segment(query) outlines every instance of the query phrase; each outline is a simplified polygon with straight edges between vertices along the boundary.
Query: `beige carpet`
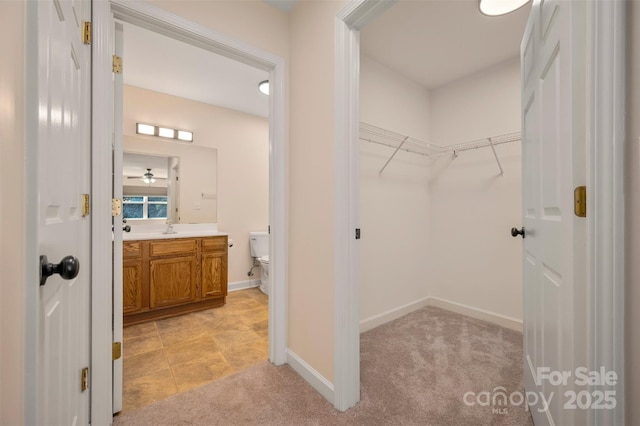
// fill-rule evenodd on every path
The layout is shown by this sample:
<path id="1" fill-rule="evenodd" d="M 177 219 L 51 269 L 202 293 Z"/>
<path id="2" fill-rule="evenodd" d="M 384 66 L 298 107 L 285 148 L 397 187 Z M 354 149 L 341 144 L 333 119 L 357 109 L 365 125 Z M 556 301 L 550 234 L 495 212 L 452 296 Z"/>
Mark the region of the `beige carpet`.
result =
<path id="1" fill-rule="evenodd" d="M 533 425 L 530 414 L 523 406 L 468 406 L 462 400 L 466 392 L 492 392 L 501 385 L 507 392 L 523 391 L 522 334 L 434 307 L 427 307 L 361 335 L 361 403 L 344 413 L 339 413 L 288 366 L 276 367 L 266 362 L 215 382 L 114 418 L 114 425 L 490 425 Z M 502 408 L 502 413 L 492 412 L 492 408 Z"/>

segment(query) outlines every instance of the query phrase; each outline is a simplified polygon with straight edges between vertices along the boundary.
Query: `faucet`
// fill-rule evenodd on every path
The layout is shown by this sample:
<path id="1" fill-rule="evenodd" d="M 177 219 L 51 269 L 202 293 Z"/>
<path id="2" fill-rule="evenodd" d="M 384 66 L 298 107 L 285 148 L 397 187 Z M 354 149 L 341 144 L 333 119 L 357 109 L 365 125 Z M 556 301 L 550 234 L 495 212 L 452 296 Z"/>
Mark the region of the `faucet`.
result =
<path id="1" fill-rule="evenodd" d="M 177 232 L 173 229 L 173 225 L 170 219 L 166 221 L 167 227 L 164 233 L 165 234 L 174 234 Z"/>

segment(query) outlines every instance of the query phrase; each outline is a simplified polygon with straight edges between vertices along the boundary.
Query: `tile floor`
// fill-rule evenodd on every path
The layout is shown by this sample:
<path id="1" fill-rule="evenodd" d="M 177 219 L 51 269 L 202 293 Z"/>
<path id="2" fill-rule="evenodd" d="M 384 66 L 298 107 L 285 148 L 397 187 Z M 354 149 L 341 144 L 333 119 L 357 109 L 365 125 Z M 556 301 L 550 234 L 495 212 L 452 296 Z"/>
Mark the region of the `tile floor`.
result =
<path id="1" fill-rule="evenodd" d="M 184 391 L 197 387 L 246 368 L 268 358 L 268 299 L 258 288 L 229 293 L 225 306 L 175 317 L 131 326 L 124 328 L 123 355 L 123 412 L 127 412 Z"/>

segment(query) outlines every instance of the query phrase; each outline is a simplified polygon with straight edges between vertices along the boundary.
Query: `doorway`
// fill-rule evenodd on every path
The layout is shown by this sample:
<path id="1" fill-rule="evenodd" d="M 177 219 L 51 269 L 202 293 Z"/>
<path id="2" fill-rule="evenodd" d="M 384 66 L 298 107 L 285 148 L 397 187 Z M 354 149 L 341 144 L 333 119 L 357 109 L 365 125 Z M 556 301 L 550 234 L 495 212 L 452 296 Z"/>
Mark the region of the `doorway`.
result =
<path id="1" fill-rule="evenodd" d="M 123 412 L 135 409 L 154 401 L 205 384 L 246 368 L 268 358 L 268 296 L 252 289 L 260 285 L 263 266 L 250 256 L 249 232 L 268 230 L 269 180 L 268 120 L 269 97 L 259 91 L 259 83 L 269 79 L 267 72 L 140 27 L 125 23 L 116 23 L 122 39 L 123 84 L 122 93 L 122 126 L 122 186 L 114 188 L 115 198 L 123 198 L 124 243 L 123 304 L 124 308 L 123 359 Z M 214 231 L 215 226 L 228 237 L 227 253 L 206 255 L 202 246 L 202 261 L 193 262 L 169 256 L 145 259 L 144 248 L 140 258 L 129 254 L 149 236 L 172 229 L 175 234 L 166 234 L 174 240 L 184 233 L 202 232 L 202 237 L 221 239 Z M 223 268 L 228 276 L 227 288 L 226 305 L 209 308 L 218 302 L 214 282 L 208 297 L 203 292 L 195 302 L 183 292 L 192 285 L 205 293 L 205 265 L 213 273 Z M 166 268 L 167 261 L 186 269 L 180 281 L 170 285 L 154 268 Z M 184 138 L 146 134 L 143 125 L 181 129 Z M 163 318 L 165 309 L 181 306 L 182 315 L 171 318 L 153 319 L 145 318 L 155 306 L 160 306 L 155 312 Z M 161 302 L 155 299 L 167 286 L 179 294 Z M 145 305 L 147 282 L 149 276 L 149 311 Z M 190 269 L 203 268 L 193 281 Z M 149 240 L 150 246 L 167 240 Z M 118 161 L 114 161 L 115 174 L 119 174 Z M 180 174 L 172 177 L 177 167 Z M 227 260 L 218 264 L 220 256 Z"/>
<path id="2" fill-rule="evenodd" d="M 285 302 L 286 280 L 286 266 L 285 161 L 284 60 L 279 57 L 150 5 L 142 3 L 135 4 L 113 1 L 106 7 L 101 3 L 94 11 L 96 33 L 113 34 L 113 19 L 150 29 L 218 54 L 243 62 L 268 72 L 271 89 L 269 100 L 269 199 L 270 254 L 269 341 L 269 360 L 276 365 L 282 365 L 286 359 L 286 307 Z M 112 74 L 103 72 L 101 67 L 94 68 L 94 94 L 95 114 L 104 118 L 94 123 L 94 144 L 99 147 L 104 146 L 101 142 L 107 132 L 99 131 L 105 124 L 104 117 L 111 116 L 111 111 L 104 107 L 110 104 Z M 104 382 L 104 386 L 97 386 L 92 396 L 92 406 L 97 418 L 102 418 L 112 411 L 110 402 L 113 398 L 103 391 L 111 392 L 111 377 L 104 374 L 116 368 L 103 357 L 97 357 L 95 384 Z M 109 45 L 110 36 L 97 38 L 94 47 L 94 63 L 108 62 L 110 71 L 113 51 Z M 104 324 L 111 324 L 111 314 L 101 309 L 94 309 L 94 335 L 111 335 L 104 332 Z M 94 194 L 98 199 L 102 193 L 106 199 L 107 187 L 104 179 L 97 177 L 94 181 Z M 112 275 L 98 267 L 94 276 L 94 286 Z M 95 293 L 94 306 L 101 306 L 112 297 L 108 294 Z M 110 157 L 99 155 L 94 160 L 100 168 L 105 168 L 104 159 Z M 105 346 L 106 342 L 95 340 L 93 351 Z M 94 245 L 101 248 L 108 240 L 97 238 Z M 108 193 L 111 199 L 111 184 L 109 180 Z M 97 220 L 94 230 L 101 221 Z M 105 233 L 94 232 L 95 236 Z"/>
<path id="3" fill-rule="evenodd" d="M 345 168 L 337 168 L 336 179 L 347 183 L 342 194 L 336 194 L 336 202 L 343 200 L 344 194 L 358 194 L 357 164 L 353 159 L 358 148 L 358 136 L 359 108 L 357 97 L 359 80 L 356 76 L 360 62 L 353 57 L 353 52 L 359 52 L 360 46 L 357 32 L 394 3 L 381 5 L 372 3 L 358 4 L 352 3 L 338 14 L 339 22 L 337 34 L 337 67 L 336 79 L 340 94 L 336 100 L 336 105 L 341 105 L 342 117 L 336 113 L 337 133 L 337 145 L 340 149 L 337 162 Z M 622 325 L 621 301 L 610 294 L 620 294 L 623 283 L 618 274 L 622 274 L 621 242 L 609 246 L 598 243 L 594 239 L 589 252 L 604 251 L 608 253 L 605 258 L 595 257 L 593 268 L 617 271 L 612 278 L 607 280 L 604 291 L 615 303 L 616 308 L 612 311 L 610 305 L 591 304 L 587 310 L 597 318 L 610 318 L 602 328 L 589 325 L 588 333 L 593 336 L 601 334 L 605 328 L 616 335 L 614 343 L 602 351 L 598 350 L 598 357 L 611 368 L 622 369 L 622 337 L 615 324 Z M 589 117 L 588 127 L 592 130 L 597 126 L 612 120 L 617 125 L 604 125 L 607 136 L 620 142 L 617 146 L 591 140 L 589 144 L 591 152 L 599 152 L 604 149 L 604 155 L 591 158 L 593 168 L 603 171 L 602 178 L 611 185 L 615 182 L 622 182 L 620 169 L 614 172 L 607 163 L 606 158 L 621 159 L 623 142 L 612 127 L 622 126 L 622 119 L 617 115 L 615 120 L 610 113 L 600 110 L 599 105 Z M 345 318 L 347 325 L 336 330 L 337 371 L 343 371 L 345 366 L 358 365 L 358 348 L 348 344 L 348 336 L 353 336 L 359 327 L 357 319 L 349 315 L 359 303 L 353 302 L 348 306 L 336 305 L 336 320 Z M 619 26 L 622 10 L 606 2 L 595 2 L 589 6 L 596 21 L 602 24 L 587 29 L 588 37 L 579 40 L 609 40 L 624 39 L 623 26 Z M 588 83 L 588 91 L 595 94 L 605 90 L 608 105 L 621 107 L 623 80 L 619 80 L 613 89 L 605 81 L 624 68 L 624 55 L 620 55 L 617 61 L 587 64 L 589 70 L 603 69 L 602 75 L 591 73 L 593 80 Z M 357 294 L 358 247 L 355 241 L 344 238 L 346 258 L 335 258 L 340 272 L 336 284 L 336 298 L 353 297 Z M 336 395 L 345 393 L 341 405 L 344 410 L 358 401 L 357 372 L 335 382 Z M 621 223 L 612 219 L 622 214 L 620 199 L 622 191 L 618 190 L 615 197 L 619 201 L 613 205 L 605 205 L 595 199 L 599 209 L 604 209 L 610 214 L 604 222 L 614 230 L 616 235 L 621 235 Z M 358 227 L 357 207 L 352 204 L 339 202 L 338 227 Z M 599 42 L 586 48 L 596 52 L 605 52 L 613 47 L 605 42 L 607 48 Z M 600 187 L 599 180 L 592 175 L 589 179 L 596 193 Z M 590 238 L 599 233 L 601 224 L 589 229 Z M 623 410 L 607 413 L 611 417 L 621 415 Z M 595 283 L 591 277 L 589 285 L 593 290 Z M 609 244 L 612 237 L 604 237 Z M 601 144 L 607 148 L 595 148 Z M 618 386 L 617 391 L 622 392 L 622 387 Z"/>

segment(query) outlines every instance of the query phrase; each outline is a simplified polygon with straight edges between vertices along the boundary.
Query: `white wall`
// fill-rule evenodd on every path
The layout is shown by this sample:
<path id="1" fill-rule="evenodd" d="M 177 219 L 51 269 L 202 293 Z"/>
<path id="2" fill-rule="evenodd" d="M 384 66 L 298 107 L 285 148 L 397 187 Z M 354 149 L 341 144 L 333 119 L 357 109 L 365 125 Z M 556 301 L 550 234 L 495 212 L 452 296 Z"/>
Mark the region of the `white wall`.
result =
<path id="1" fill-rule="evenodd" d="M 640 222 L 638 212 L 640 208 L 640 132 L 640 2 L 636 1 L 628 1 L 627 21 L 629 38 L 627 48 L 628 52 L 627 83 L 627 127 L 626 168 L 627 172 L 626 183 L 626 230 L 625 234 L 626 242 L 626 280 L 625 309 L 626 317 L 625 324 L 626 364 L 625 368 L 626 400 L 626 424 L 640 424 L 640 405 L 637 400 L 640 393 L 640 335 L 637 328 L 640 323 L 640 268 Z"/>
<path id="2" fill-rule="evenodd" d="M 430 201 L 428 184 L 429 176 L 429 161 L 427 157 L 400 151 L 383 172 L 378 173 L 392 153 L 393 149 L 361 140 L 360 145 L 360 216 L 362 235 L 360 246 L 361 251 L 360 314 L 363 321 L 427 297 L 431 279 L 429 273 L 429 217 Z M 367 57 L 363 56 L 361 60 L 360 77 L 360 97 L 361 121 L 426 141 L 429 136 L 429 95 L 426 89 Z"/>
<path id="3" fill-rule="evenodd" d="M 462 152 L 453 162 L 450 155 L 433 163 L 430 188 L 431 202 L 430 268 L 428 274 L 433 296 L 519 320 L 522 320 L 522 241 L 511 237 L 509 232 L 512 226 L 521 227 L 521 165 L 520 142 L 495 148 L 504 169 L 504 176 L 498 177 L 499 169 L 490 149 Z M 430 91 L 430 141 L 440 145 L 450 145 L 520 130 L 520 78 L 519 61 L 515 59 Z"/>
<path id="4" fill-rule="evenodd" d="M 289 232 L 289 287 L 288 296 L 289 318 L 288 330 L 289 348 L 301 357 L 330 382 L 333 382 L 334 358 L 334 134 L 335 28 L 336 15 L 346 2 L 342 1 L 298 1 L 290 15 L 290 105 Z"/>
<path id="5" fill-rule="evenodd" d="M 131 86 L 124 86 L 124 123 L 125 147 L 135 152 L 158 152 L 166 154 L 169 146 L 181 149 L 178 155 L 185 156 L 186 152 L 196 149 L 215 148 L 217 152 L 217 222 L 220 231 L 227 232 L 236 243 L 229 251 L 229 282 L 245 281 L 252 264 L 249 248 L 249 232 L 266 230 L 269 223 L 269 153 L 268 119 Z M 194 132 L 194 141 L 192 146 L 163 141 L 148 137 L 143 138 L 135 134 L 135 122 L 142 122 L 189 130 Z M 193 210 L 192 204 L 203 189 L 189 184 L 188 179 L 180 185 L 180 192 L 188 199 L 190 189 L 195 195 L 181 205 L 181 216 L 188 221 L 207 220 L 194 214 L 205 210 Z M 181 175 L 188 176 L 189 171 L 185 167 L 186 161 L 181 163 Z M 200 200 L 203 208 L 210 200 Z M 197 169 L 206 165 L 195 165 Z"/>
<path id="6" fill-rule="evenodd" d="M 0 425 L 16 425 L 24 423 L 24 394 L 25 388 L 24 373 L 25 341 L 24 337 L 25 293 L 25 242 L 24 167 L 25 152 L 24 127 L 24 95 L 25 53 L 23 49 L 25 40 L 25 2 L 3 2 L 0 17 L 0 51 L 3 57 L 12 59 L 0 61 L 0 257 L 1 261 L 0 304 Z"/>

